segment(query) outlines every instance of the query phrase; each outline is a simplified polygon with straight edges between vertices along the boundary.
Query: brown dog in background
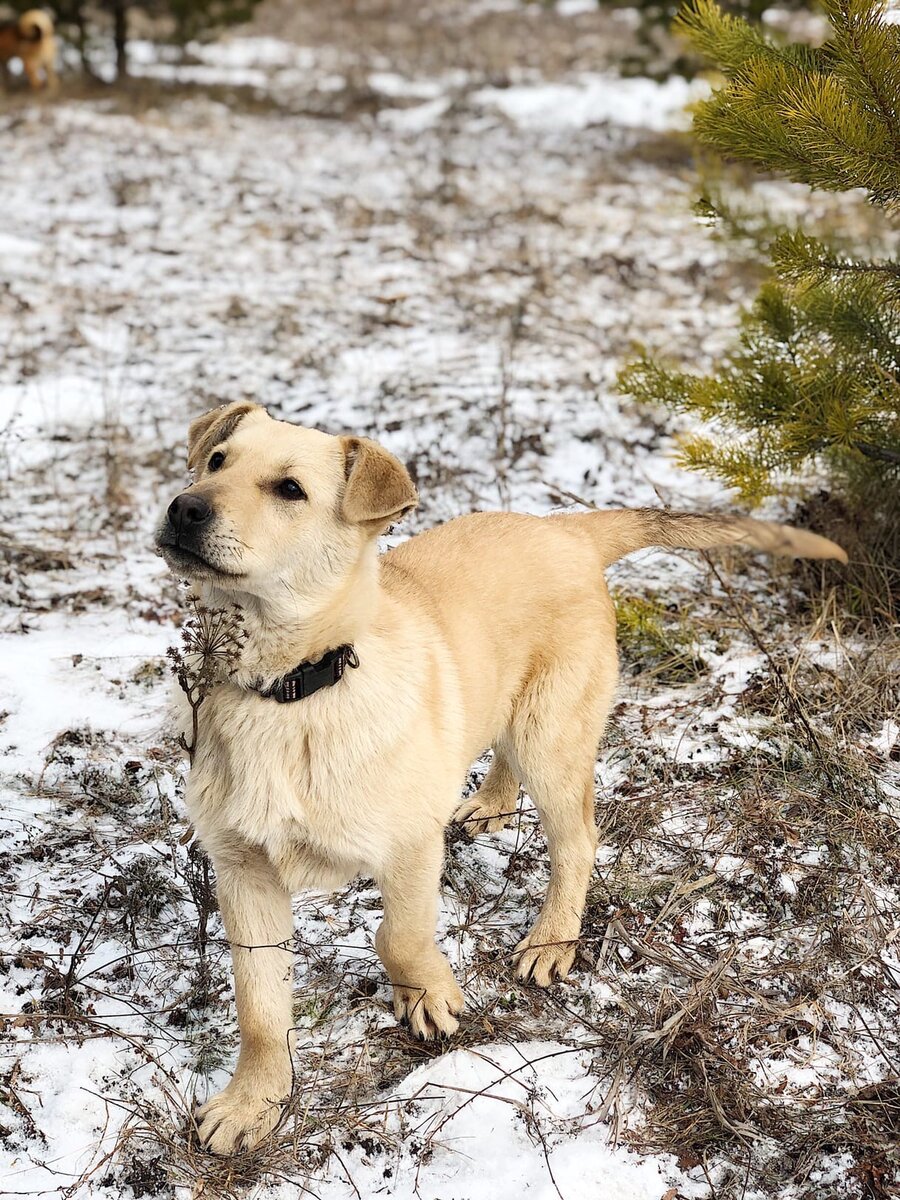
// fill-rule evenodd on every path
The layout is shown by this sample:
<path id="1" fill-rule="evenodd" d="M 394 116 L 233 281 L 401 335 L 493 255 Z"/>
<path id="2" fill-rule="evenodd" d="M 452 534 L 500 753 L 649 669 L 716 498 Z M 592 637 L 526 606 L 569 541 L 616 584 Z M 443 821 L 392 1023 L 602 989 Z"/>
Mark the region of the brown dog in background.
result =
<path id="1" fill-rule="evenodd" d="M 57 49 L 53 23 L 50 17 L 42 11 L 36 9 L 27 11 L 17 18 L 0 22 L 0 63 L 5 67 L 14 58 L 20 59 L 31 87 L 36 90 L 43 86 L 54 87 L 57 81 L 55 66 Z"/>

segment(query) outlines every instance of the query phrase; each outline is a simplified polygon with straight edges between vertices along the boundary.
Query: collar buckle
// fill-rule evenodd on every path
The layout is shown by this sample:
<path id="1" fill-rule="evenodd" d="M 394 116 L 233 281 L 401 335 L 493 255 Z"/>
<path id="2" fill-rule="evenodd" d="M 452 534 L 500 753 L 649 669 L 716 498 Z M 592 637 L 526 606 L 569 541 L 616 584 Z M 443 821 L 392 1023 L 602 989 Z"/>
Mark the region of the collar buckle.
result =
<path id="1" fill-rule="evenodd" d="M 326 687 L 334 686 L 342 678 L 346 668 L 356 669 L 359 665 L 359 659 L 353 645 L 344 645 L 328 652 L 317 662 L 304 661 L 266 690 L 256 689 L 261 696 L 274 699 L 281 704 L 292 703 L 305 698 Z"/>

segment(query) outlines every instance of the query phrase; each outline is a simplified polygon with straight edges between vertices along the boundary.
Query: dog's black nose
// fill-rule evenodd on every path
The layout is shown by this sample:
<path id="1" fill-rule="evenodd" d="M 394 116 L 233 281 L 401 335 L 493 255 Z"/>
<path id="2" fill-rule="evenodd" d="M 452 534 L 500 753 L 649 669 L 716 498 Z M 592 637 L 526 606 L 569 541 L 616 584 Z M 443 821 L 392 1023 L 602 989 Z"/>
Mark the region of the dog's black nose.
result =
<path id="1" fill-rule="evenodd" d="M 167 517 L 172 526 L 178 531 L 184 528 L 201 525 L 208 521 L 212 516 L 213 511 L 208 502 L 199 495 L 187 493 L 182 493 L 173 500 L 167 511 Z"/>

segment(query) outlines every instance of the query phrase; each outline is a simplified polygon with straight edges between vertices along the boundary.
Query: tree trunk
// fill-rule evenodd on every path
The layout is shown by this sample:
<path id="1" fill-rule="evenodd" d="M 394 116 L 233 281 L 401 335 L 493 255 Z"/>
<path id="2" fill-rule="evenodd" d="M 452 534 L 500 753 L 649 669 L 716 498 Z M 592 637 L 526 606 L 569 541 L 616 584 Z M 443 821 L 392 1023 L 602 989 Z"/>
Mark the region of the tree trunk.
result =
<path id="1" fill-rule="evenodd" d="M 113 6 L 114 28 L 114 40 L 116 59 L 116 71 L 118 80 L 124 80 L 128 75 L 127 52 L 127 12 L 128 0 L 114 0 Z"/>
<path id="2" fill-rule="evenodd" d="M 82 69 L 85 75 L 95 82 L 98 78 L 93 69 L 88 54 L 88 39 L 85 18 L 82 4 L 79 2 L 73 5 L 71 19 L 77 30 L 77 45 Z"/>

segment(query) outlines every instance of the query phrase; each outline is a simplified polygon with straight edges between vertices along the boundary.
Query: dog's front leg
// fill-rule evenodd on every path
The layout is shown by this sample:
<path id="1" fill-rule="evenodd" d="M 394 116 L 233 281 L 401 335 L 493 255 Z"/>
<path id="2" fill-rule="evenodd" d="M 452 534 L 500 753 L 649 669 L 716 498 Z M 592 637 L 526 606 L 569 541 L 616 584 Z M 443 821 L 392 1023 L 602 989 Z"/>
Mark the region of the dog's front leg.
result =
<path id="1" fill-rule="evenodd" d="M 293 928 L 290 895 L 282 886 L 269 860 L 261 852 L 249 850 L 239 858 L 214 856 L 217 879 L 217 895 L 233 959 L 238 1020 L 241 1040 L 237 1067 L 229 1085 L 199 1109 L 195 1119 L 201 1141 L 212 1153 L 229 1154 L 255 1146 L 274 1129 L 291 1088 Z"/>
<path id="2" fill-rule="evenodd" d="M 434 840 L 397 854 L 376 879 L 384 900 L 384 919 L 375 938 L 376 950 L 392 982 L 395 1014 L 399 1020 L 408 1020 L 412 1031 L 421 1039 L 452 1035 L 458 1027 L 457 1017 L 465 1001 L 447 961 L 434 942 L 444 839 L 440 834 Z"/>

